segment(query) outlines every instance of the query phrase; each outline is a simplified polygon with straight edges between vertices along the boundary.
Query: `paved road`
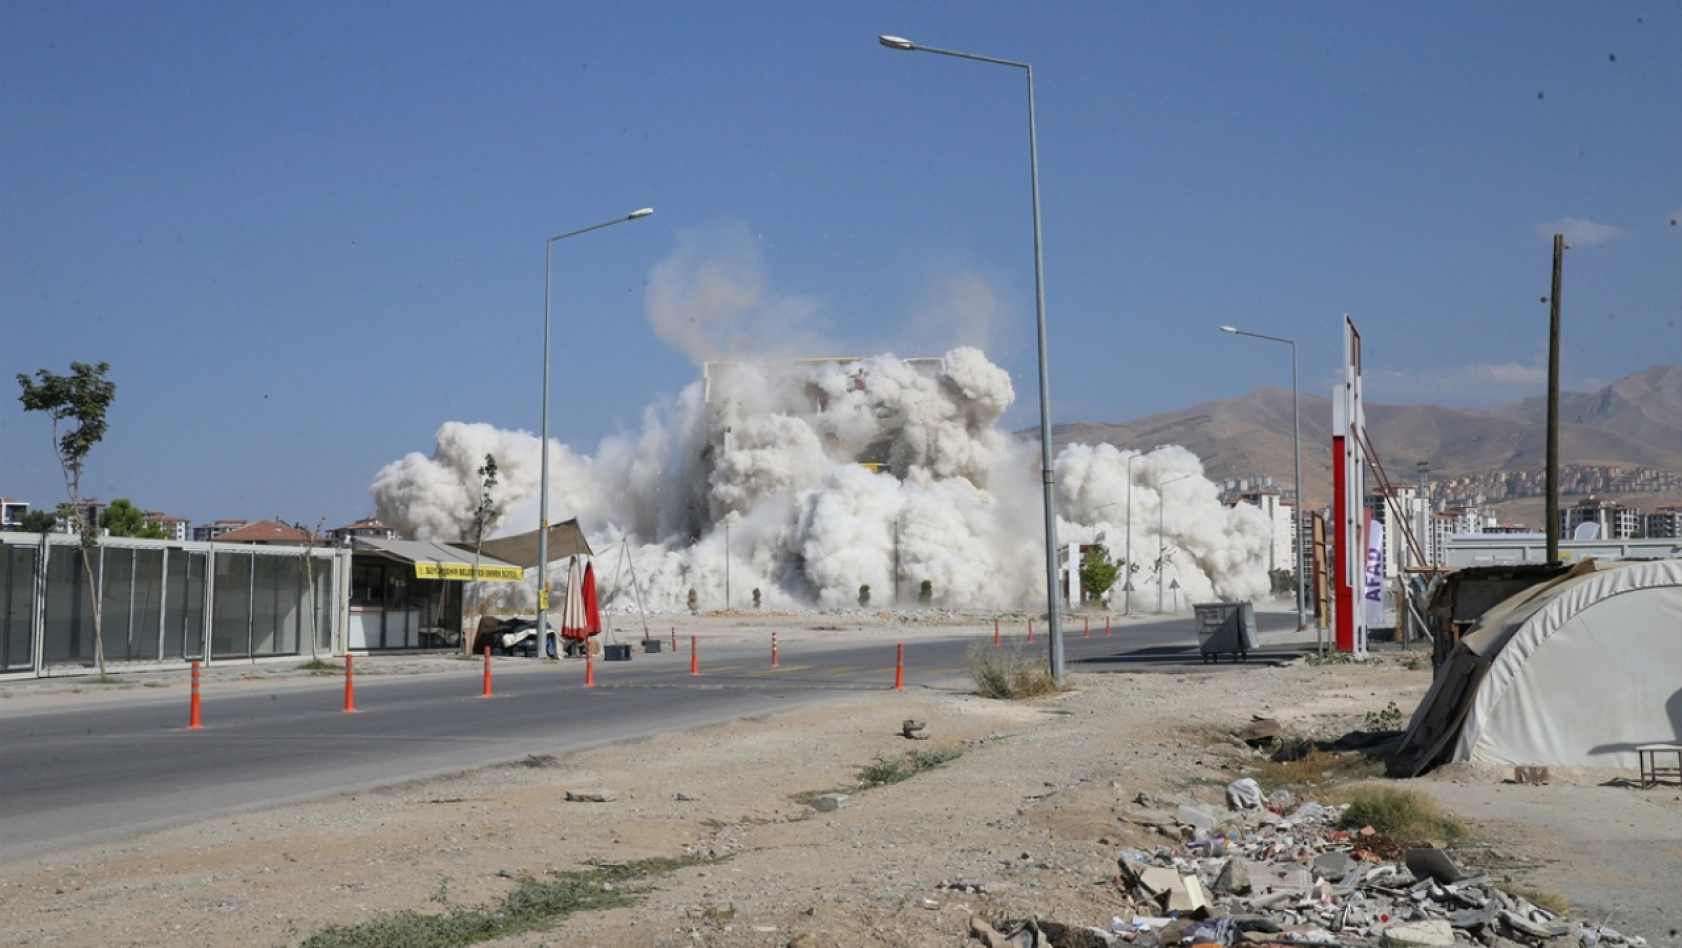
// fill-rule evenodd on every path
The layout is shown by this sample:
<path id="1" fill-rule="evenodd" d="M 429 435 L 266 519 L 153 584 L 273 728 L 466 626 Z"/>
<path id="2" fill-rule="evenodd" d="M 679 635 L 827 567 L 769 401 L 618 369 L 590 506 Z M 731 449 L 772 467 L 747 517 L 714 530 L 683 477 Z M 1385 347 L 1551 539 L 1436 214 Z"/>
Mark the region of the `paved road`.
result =
<path id="1" fill-rule="evenodd" d="M 493 699 L 482 698 L 477 662 L 447 674 L 366 676 L 356 680 L 356 714 L 343 713 L 343 683 L 337 679 L 282 678 L 206 692 L 203 730 L 187 730 L 182 688 L 152 693 L 139 690 L 88 706 L 7 714 L 0 722 L 0 860 L 251 807 L 262 807 L 544 753 L 559 753 L 681 727 L 697 726 L 823 700 L 845 692 L 893 688 L 895 645 L 850 643 L 840 638 L 826 643 L 781 643 L 779 669 L 770 668 L 767 646 L 703 644 L 701 676 L 690 676 L 688 653 L 636 654 L 631 662 L 596 662 L 597 687 L 584 688 L 582 663 L 496 659 Z M 1107 638 L 1101 625 L 1086 639 L 1080 618 L 1065 625 L 1066 659 L 1073 671 L 1232 671 L 1294 656 L 1303 650 L 1292 615 L 1260 614 L 1264 646 L 1245 663 L 1202 664 L 1188 618 L 1135 623 Z M 964 653 L 985 635 L 916 640 L 906 647 L 906 687 L 967 689 Z M 1007 638 L 1024 647 L 1022 629 L 1006 630 Z M 1032 649 L 1041 655 L 1046 640 L 1042 628 Z"/>

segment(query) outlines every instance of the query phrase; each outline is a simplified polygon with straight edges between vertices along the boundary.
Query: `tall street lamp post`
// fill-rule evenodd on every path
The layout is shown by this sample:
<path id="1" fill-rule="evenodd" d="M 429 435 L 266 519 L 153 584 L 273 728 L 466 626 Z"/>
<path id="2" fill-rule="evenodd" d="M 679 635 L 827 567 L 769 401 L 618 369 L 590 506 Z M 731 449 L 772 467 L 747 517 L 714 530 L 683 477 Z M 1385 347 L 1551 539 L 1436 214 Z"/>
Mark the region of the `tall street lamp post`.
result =
<path id="1" fill-rule="evenodd" d="M 1140 456 L 1136 452 L 1128 457 L 1127 472 L 1126 513 L 1126 580 L 1124 584 L 1124 615 L 1131 615 L 1131 594 L 1133 590 L 1131 579 L 1133 568 L 1131 557 L 1131 511 L 1132 463 Z"/>
<path id="2" fill-rule="evenodd" d="M 548 434 L 550 395 L 550 352 L 552 297 L 552 251 L 555 243 L 564 239 L 624 222 L 650 216 L 653 208 L 642 208 L 625 216 L 549 238 L 546 244 L 545 311 L 543 345 L 542 408 L 540 438 L 540 515 L 538 580 L 537 641 L 534 657 L 540 660 L 546 654 L 548 630 L 547 622 L 548 600 L 547 568 L 549 563 L 548 548 L 549 449 Z"/>
<path id="3" fill-rule="evenodd" d="M 1223 324 L 1220 328 L 1223 332 L 1287 344 L 1291 350 L 1293 402 L 1293 422 L 1295 501 L 1293 508 L 1293 519 L 1296 583 L 1296 602 L 1299 625 L 1298 632 L 1306 628 L 1305 608 L 1306 604 L 1304 565 L 1303 519 L 1302 512 L 1305 501 L 1301 476 L 1300 417 L 1296 344 L 1293 340 L 1240 330 Z"/>
<path id="4" fill-rule="evenodd" d="M 1158 588 L 1158 614 L 1163 613 L 1163 603 L 1164 581 L 1166 573 L 1165 514 L 1166 501 L 1165 486 L 1189 478 L 1193 474 L 1186 474 L 1158 483 L 1159 503 L 1159 548 L 1157 584 Z"/>
<path id="5" fill-rule="evenodd" d="M 1030 64 L 918 45 L 898 36 L 882 35 L 878 42 L 887 48 L 905 51 L 918 51 L 1023 69 L 1026 76 L 1035 269 L 1039 387 L 1047 599 L 1047 618 L 1051 674 L 1058 684 L 1064 683 L 1064 652 L 1060 612 L 1054 494 L 1054 478 L 1047 351 L 1040 208 L 1032 69 Z"/>

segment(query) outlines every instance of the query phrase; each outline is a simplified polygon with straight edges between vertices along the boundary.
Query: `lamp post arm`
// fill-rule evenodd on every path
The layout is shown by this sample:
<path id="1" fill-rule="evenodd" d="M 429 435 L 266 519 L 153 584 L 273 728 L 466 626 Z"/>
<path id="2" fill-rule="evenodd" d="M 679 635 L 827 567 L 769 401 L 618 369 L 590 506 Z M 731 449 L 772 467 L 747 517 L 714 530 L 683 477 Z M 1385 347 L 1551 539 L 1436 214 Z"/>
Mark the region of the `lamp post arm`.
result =
<path id="1" fill-rule="evenodd" d="M 1031 71 L 1031 66 L 1027 63 L 944 49 L 908 43 L 902 47 L 898 46 L 894 47 L 911 51 L 918 51 L 983 62 L 1020 68 Z"/>

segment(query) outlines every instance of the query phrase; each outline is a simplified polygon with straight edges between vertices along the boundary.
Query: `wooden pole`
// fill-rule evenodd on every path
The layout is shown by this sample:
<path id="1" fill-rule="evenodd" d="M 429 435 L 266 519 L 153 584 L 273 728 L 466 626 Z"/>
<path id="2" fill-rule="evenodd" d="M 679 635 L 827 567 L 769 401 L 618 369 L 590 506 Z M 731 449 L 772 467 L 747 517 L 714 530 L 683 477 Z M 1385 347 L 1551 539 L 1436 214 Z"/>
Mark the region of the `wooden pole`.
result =
<path id="1" fill-rule="evenodd" d="M 1545 529 L 1547 536 L 1546 556 L 1549 564 L 1560 563 L 1559 548 L 1560 521 L 1559 498 L 1559 377 L 1560 371 L 1561 295 L 1563 253 L 1565 247 L 1563 235 L 1555 234 L 1553 240 L 1552 284 L 1549 298 L 1550 306 L 1549 358 L 1547 404 L 1546 483 Z"/>

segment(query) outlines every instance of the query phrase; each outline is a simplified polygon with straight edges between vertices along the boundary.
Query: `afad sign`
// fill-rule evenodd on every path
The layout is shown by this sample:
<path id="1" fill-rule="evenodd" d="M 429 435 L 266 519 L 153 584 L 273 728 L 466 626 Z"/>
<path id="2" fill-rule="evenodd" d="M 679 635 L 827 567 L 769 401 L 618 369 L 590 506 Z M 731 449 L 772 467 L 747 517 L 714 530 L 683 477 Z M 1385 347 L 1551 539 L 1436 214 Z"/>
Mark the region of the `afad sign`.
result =
<path id="1" fill-rule="evenodd" d="M 1367 535 L 1368 539 L 1365 564 L 1364 598 L 1366 606 L 1365 626 L 1372 627 L 1381 625 L 1383 620 L 1383 545 L 1384 523 L 1371 521 L 1369 512 Z"/>

